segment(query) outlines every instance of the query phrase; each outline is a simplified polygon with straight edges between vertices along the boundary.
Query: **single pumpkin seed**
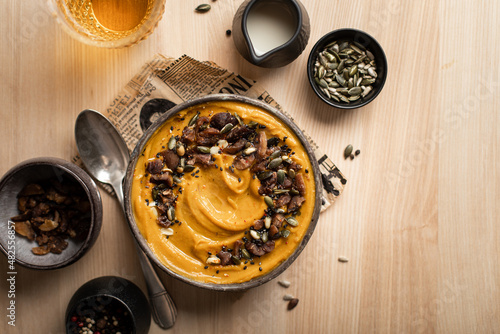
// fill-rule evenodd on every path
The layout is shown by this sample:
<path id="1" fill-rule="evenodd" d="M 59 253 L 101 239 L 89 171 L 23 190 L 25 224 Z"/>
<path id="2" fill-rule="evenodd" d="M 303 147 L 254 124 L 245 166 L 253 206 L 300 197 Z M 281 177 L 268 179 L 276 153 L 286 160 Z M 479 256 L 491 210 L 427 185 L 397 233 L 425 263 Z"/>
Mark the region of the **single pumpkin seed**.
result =
<path id="1" fill-rule="evenodd" d="M 350 89 L 354 87 L 354 82 L 353 78 L 349 78 L 348 83 L 348 84 L 347 88 Z"/>
<path id="2" fill-rule="evenodd" d="M 373 89 L 372 86 L 369 86 L 365 88 L 361 94 L 361 95 L 363 98 L 367 96 L 372 90 Z"/>
<path id="3" fill-rule="evenodd" d="M 272 160 L 280 156 L 281 155 L 281 151 L 279 150 L 275 151 L 269 156 L 270 161 L 271 160 Z"/>
<path id="4" fill-rule="evenodd" d="M 264 196 L 264 200 L 265 202 L 268 206 L 269 207 L 273 209 L 274 209 L 274 204 L 272 198 L 268 196 Z"/>
<path id="5" fill-rule="evenodd" d="M 329 87 L 336 88 L 340 86 L 338 82 L 334 81 L 331 81 L 333 82 L 329 83 Z"/>
<path id="6" fill-rule="evenodd" d="M 281 234 L 282 237 L 287 238 L 289 237 L 290 233 L 290 231 L 288 230 L 282 230 L 280 234 Z"/>
<path id="7" fill-rule="evenodd" d="M 348 98 L 350 102 L 351 101 L 355 101 L 359 99 L 360 97 L 360 95 L 354 95 L 356 96 L 352 96 Z"/>
<path id="8" fill-rule="evenodd" d="M 344 151 L 344 158 L 347 159 L 351 154 L 353 150 L 353 146 L 350 144 L 347 146 L 346 147 Z"/>
<path id="9" fill-rule="evenodd" d="M 185 165 L 184 170 L 184 172 L 188 173 L 194 170 L 195 168 L 195 166 L 191 165 Z"/>
<path id="10" fill-rule="evenodd" d="M 172 177 L 174 182 L 177 183 L 181 183 L 182 181 L 182 179 L 175 175 Z"/>
<path id="11" fill-rule="evenodd" d="M 336 57 L 330 53 L 326 51 L 324 51 L 323 54 L 328 60 L 329 62 L 333 62 L 336 61 Z"/>
<path id="12" fill-rule="evenodd" d="M 360 85 L 365 86 L 373 84 L 375 81 L 375 79 L 373 78 L 363 78 L 363 79 L 360 84 Z"/>
<path id="13" fill-rule="evenodd" d="M 339 256 L 338 261 L 341 262 L 345 263 L 349 261 L 349 259 L 347 257 L 343 256 Z"/>
<path id="14" fill-rule="evenodd" d="M 202 4 L 198 6 L 195 9 L 195 11 L 200 12 L 202 13 L 207 12 L 211 9 L 211 6 L 208 4 Z"/>
<path id="15" fill-rule="evenodd" d="M 171 137 L 168 142 L 168 146 L 167 144 L 168 149 L 173 150 L 175 148 L 176 144 L 176 140 L 174 136 L 171 136 Z"/>
<path id="16" fill-rule="evenodd" d="M 278 284 L 285 288 L 286 288 L 290 287 L 291 283 L 289 281 L 285 280 L 281 280 L 277 282 L 279 283 Z"/>
<path id="17" fill-rule="evenodd" d="M 318 78 L 321 79 L 325 76 L 326 72 L 325 67 L 321 66 L 320 66 L 318 70 Z"/>
<path id="18" fill-rule="evenodd" d="M 263 180 L 264 180 L 272 176 L 273 172 L 271 171 L 265 171 L 261 172 L 257 175 L 258 179 L 262 181 Z"/>
<path id="19" fill-rule="evenodd" d="M 288 170 L 288 175 L 293 179 L 295 178 L 296 174 L 295 170 L 291 168 Z"/>
<path id="20" fill-rule="evenodd" d="M 250 235 L 251 235 L 253 239 L 257 240 L 261 238 L 261 237 L 258 232 L 254 230 L 250 230 Z"/>
<path id="21" fill-rule="evenodd" d="M 274 169 L 278 167 L 283 161 L 284 160 L 280 157 L 279 157 L 275 159 L 273 159 L 273 160 L 269 162 L 268 167 L 270 169 Z"/>
<path id="22" fill-rule="evenodd" d="M 349 95 L 353 96 L 361 94 L 362 90 L 361 87 L 354 87 L 350 89 L 349 88 L 348 94 L 349 92 Z"/>
<path id="23" fill-rule="evenodd" d="M 377 76 L 377 74 L 373 67 L 370 67 L 368 70 L 368 74 L 373 77 L 376 78 Z"/>
<path id="24" fill-rule="evenodd" d="M 340 85 L 345 87 L 346 85 L 346 80 L 340 75 L 336 75 L 336 79 L 337 81 Z"/>
<path id="25" fill-rule="evenodd" d="M 266 216 L 264 222 L 265 228 L 268 229 L 271 227 L 272 219 L 270 216 Z"/>
<path id="26" fill-rule="evenodd" d="M 358 69 L 357 65 L 353 65 L 350 69 L 349 72 L 349 76 L 352 77 L 357 73 Z"/>
<path id="27" fill-rule="evenodd" d="M 235 255 L 231 256 L 231 258 L 234 264 L 235 263 L 236 265 L 240 265 L 241 264 L 241 260 L 235 256 L 233 256 Z"/>
<path id="28" fill-rule="evenodd" d="M 345 68 L 344 68 L 343 72 L 343 76 L 345 80 L 349 80 L 349 69 Z"/>
<path id="29" fill-rule="evenodd" d="M 286 219 L 289 225 L 293 226 L 294 227 L 298 226 L 299 224 L 299 223 L 294 217 L 290 217 Z"/>
<path id="30" fill-rule="evenodd" d="M 264 231 L 262 234 L 261 238 L 262 242 L 266 243 L 269 240 L 268 233 Z"/>
<path id="31" fill-rule="evenodd" d="M 241 249 L 241 252 L 244 258 L 245 257 L 246 259 L 250 259 L 248 260 L 252 259 L 252 258 L 249 252 L 245 249 Z"/>
<path id="32" fill-rule="evenodd" d="M 173 206 L 170 206 L 167 211 L 167 216 L 170 221 L 174 221 L 175 219 L 175 210 Z"/>
<path id="33" fill-rule="evenodd" d="M 336 44 L 337 42 L 338 41 L 335 41 L 331 42 L 325 46 L 325 48 L 329 48 Z"/>
<path id="34" fill-rule="evenodd" d="M 340 61 L 340 63 L 337 68 L 337 70 L 339 73 L 342 72 L 345 66 L 345 60 L 341 60 L 343 61 Z"/>
<path id="35" fill-rule="evenodd" d="M 368 50 L 366 52 L 367 57 L 371 60 L 374 60 L 375 58 L 373 54 L 373 53 Z"/>
<path id="36" fill-rule="evenodd" d="M 273 193 L 276 194 L 282 194 L 287 193 L 291 190 L 287 189 L 273 189 Z"/>
<path id="37" fill-rule="evenodd" d="M 195 124 L 199 117 L 200 113 L 199 110 L 191 119 L 188 124 L 188 126 L 191 126 Z"/>
<path id="38" fill-rule="evenodd" d="M 342 42 L 339 46 L 339 50 L 341 51 L 345 49 L 349 46 L 349 43 L 347 42 Z"/>
<path id="39" fill-rule="evenodd" d="M 227 133 L 235 126 L 231 123 L 226 124 L 221 130 L 220 133 L 223 134 Z"/>
<path id="40" fill-rule="evenodd" d="M 259 125 L 257 122 L 253 121 L 251 121 L 248 125 L 249 128 L 254 129 Z"/>
<path id="41" fill-rule="evenodd" d="M 338 95 L 339 99 L 343 101 L 344 102 L 348 103 L 350 102 L 348 98 L 343 95 Z"/>
<path id="42" fill-rule="evenodd" d="M 353 50 L 357 53 L 361 55 L 362 53 L 363 55 L 363 51 L 356 46 L 357 45 L 351 44 L 350 46 L 352 49 Z"/>
<path id="43" fill-rule="evenodd" d="M 240 116 L 236 113 L 234 113 L 234 115 L 238 122 L 241 127 L 242 125 L 243 127 L 244 123 Z"/>
<path id="44" fill-rule="evenodd" d="M 210 153 L 210 149 L 209 147 L 201 146 L 197 146 L 197 150 L 202 153 Z"/>
<path id="45" fill-rule="evenodd" d="M 338 68 L 339 64 L 335 62 L 336 63 L 330 63 L 329 62 L 328 67 L 330 70 L 334 70 Z"/>
<path id="46" fill-rule="evenodd" d="M 319 54 L 319 58 L 320 64 L 324 66 L 325 67 L 329 66 L 328 65 L 328 61 L 325 56 L 324 56 L 321 54 Z"/>
<path id="47" fill-rule="evenodd" d="M 279 171 L 278 169 L 277 176 L 277 180 L 278 184 L 283 184 L 286 177 L 286 175 L 285 171 L 280 169 Z"/>
<path id="48" fill-rule="evenodd" d="M 320 79 L 319 81 L 319 85 L 323 88 L 327 88 L 328 87 L 328 83 L 323 79 Z"/>

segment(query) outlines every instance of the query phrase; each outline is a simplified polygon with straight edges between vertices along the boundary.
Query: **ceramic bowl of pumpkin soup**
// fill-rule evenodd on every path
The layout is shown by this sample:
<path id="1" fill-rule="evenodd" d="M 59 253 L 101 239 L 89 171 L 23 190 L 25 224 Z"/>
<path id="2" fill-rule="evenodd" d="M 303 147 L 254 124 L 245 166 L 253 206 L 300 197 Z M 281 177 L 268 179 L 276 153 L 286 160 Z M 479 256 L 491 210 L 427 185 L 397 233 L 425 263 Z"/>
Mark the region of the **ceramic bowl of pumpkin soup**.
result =
<path id="1" fill-rule="evenodd" d="M 163 114 L 145 133 L 134 150 L 124 183 L 126 213 L 130 227 L 143 250 L 160 268 L 175 278 L 198 287 L 226 291 L 243 290 L 263 284 L 282 273 L 297 257 L 306 245 L 316 227 L 321 205 L 321 184 L 319 168 L 311 148 L 303 134 L 293 122 L 280 112 L 267 104 L 251 98 L 232 95 L 210 95 L 180 104 Z"/>

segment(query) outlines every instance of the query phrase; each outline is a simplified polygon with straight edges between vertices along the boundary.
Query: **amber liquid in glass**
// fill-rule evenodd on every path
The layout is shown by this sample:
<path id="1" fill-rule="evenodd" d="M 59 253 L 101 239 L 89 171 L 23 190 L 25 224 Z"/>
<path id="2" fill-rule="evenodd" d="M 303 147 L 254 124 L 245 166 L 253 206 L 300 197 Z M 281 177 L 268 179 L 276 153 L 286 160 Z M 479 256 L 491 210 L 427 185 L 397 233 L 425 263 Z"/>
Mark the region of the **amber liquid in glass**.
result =
<path id="1" fill-rule="evenodd" d="M 90 35 L 97 39 L 108 40 L 115 40 L 125 37 L 138 30 L 141 26 L 148 18 L 153 6 L 154 0 L 64 0 L 67 10 L 75 21 L 79 25 Z"/>

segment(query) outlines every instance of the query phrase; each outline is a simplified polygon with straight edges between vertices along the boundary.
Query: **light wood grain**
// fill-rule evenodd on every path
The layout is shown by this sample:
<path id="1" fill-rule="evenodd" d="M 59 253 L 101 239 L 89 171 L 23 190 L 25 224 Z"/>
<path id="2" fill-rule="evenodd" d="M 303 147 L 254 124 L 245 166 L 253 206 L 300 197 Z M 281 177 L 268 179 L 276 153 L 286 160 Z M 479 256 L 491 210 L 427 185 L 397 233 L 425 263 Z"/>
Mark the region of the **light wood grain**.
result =
<path id="1" fill-rule="evenodd" d="M 186 54 L 198 59 L 214 61 L 221 66 L 259 81 L 336 162 L 349 180 L 346 189 L 335 205 L 322 214 L 313 238 L 297 261 L 281 276 L 293 282 L 287 291 L 274 281 L 245 293 L 227 294 L 199 290 L 161 275 L 179 309 L 179 318 L 171 333 L 496 333 L 500 332 L 500 172 L 500 137 L 499 2 L 491 0 L 479 2 L 442 0 L 400 1 L 326 1 L 303 0 L 312 21 L 311 39 L 304 53 L 294 63 L 279 69 L 264 69 L 253 66 L 240 57 L 224 31 L 231 28 L 233 15 L 242 1 L 220 0 L 212 3 L 212 11 L 201 15 L 193 12 L 196 1 L 167 1 L 165 15 L 153 35 L 135 47 L 118 50 L 97 49 L 80 44 L 65 34 L 48 15 L 44 2 L 7 0 L 0 15 L 0 93 L 2 105 L 0 112 L 0 175 L 22 160 L 39 156 L 56 156 L 69 160 L 76 152 L 73 136 L 74 121 L 79 111 L 86 108 L 103 109 L 146 60 L 158 52 L 175 57 Z M 104 225 L 97 243 L 83 259 L 67 268 L 51 272 L 36 272 L 18 267 L 16 286 L 17 320 L 15 329 L 6 324 L 7 286 L 5 279 L 0 280 L 0 333 L 63 333 L 64 312 L 71 295 L 85 281 L 103 275 L 120 275 L 145 288 L 132 241 L 116 201 L 103 191 Z M 388 55 L 389 75 L 383 93 L 369 106 L 348 112 L 331 109 L 318 100 L 306 82 L 306 58 L 315 41 L 330 30 L 343 27 L 357 27 L 376 37 Z M 353 161 L 342 159 L 343 148 L 351 142 L 362 154 Z M 289 313 L 281 297 L 288 292 L 300 298 L 298 307 Z M 349 257 L 349 263 L 336 262 L 339 255 Z M 0 268 L 6 272 L 6 259 L 0 256 Z M 164 332 L 152 323 L 151 334 Z"/>

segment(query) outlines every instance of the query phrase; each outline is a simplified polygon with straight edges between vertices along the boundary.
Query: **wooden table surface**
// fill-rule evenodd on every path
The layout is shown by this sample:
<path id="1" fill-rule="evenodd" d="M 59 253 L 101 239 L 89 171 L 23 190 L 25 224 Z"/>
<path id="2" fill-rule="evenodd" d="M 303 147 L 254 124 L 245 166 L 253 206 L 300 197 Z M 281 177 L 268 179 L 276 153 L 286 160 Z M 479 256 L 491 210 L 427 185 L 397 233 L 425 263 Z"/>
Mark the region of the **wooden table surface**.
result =
<path id="1" fill-rule="evenodd" d="M 498 23 L 500 5 L 499 1 L 404 0 L 303 1 L 312 22 L 311 38 L 305 51 L 294 63 L 279 69 L 264 69 L 251 65 L 238 54 L 231 38 L 224 34 L 242 0 L 217 0 L 206 15 L 192 11 L 202 0 L 167 1 L 165 15 L 153 35 L 135 47 L 116 50 L 99 49 L 81 44 L 69 37 L 49 15 L 44 1 L 4 1 L 0 14 L 0 94 L 2 105 L 0 109 L 0 175 L 21 161 L 38 156 L 54 156 L 70 160 L 76 152 L 73 131 L 76 115 L 84 108 L 103 110 L 140 67 L 156 53 L 177 57 L 185 53 L 199 60 L 208 60 L 262 83 L 279 103 L 309 132 L 348 178 L 347 187 L 336 203 L 321 215 L 316 231 L 304 252 L 281 277 L 292 281 L 289 290 L 278 286 L 277 280 L 244 293 L 217 293 L 194 288 L 161 274 L 162 279 L 178 306 L 179 314 L 173 333 L 500 333 L 500 133 L 500 31 Z M 146 289 L 132 241 L 117 202 L 102 190 L 104 211 L 103 227 L 97 243 L 82 260 L 62 270 L 43 272 L 17 268 L 16 293 L 16 328 L 7 325 L 7 261 L 0 255 L 0 266 L 4 272 L 0 281 L 0 333 L 63 333 L 64 314 L 68 301 L 77 288 L 90 279 L 104 275 L 118 275 L 129 279 Z M 389 66 L 387 83 L 379 98 L 364 108 L 347 112 L 330 108 L 317 99 L 306 80 L 306 57 L 317 39 L 329 31 L 344 27 L 360 28 L 375 37 L 385 49 Z M 348 143 L 362 151 L 354 161 L 342 159 L 343 150 Z M 296 309 L 288 311 L 282 297 L 287 292 L 301 299 Z M 163 333 L 153 322 L 150 333 Z M 339 256 L 349 257 L 349 263 L 337 262 Z"/>

